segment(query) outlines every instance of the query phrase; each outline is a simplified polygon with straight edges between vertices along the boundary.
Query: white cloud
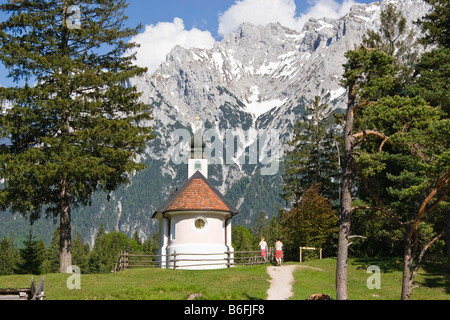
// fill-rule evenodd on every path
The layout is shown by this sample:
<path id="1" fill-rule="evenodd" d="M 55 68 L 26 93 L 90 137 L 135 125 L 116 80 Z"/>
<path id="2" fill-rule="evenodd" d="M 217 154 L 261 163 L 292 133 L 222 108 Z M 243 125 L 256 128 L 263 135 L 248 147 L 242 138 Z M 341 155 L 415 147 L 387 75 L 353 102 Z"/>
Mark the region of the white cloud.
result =
<path id="1" fill-rule="evenodd" d="M 209 31 L 204 31 L 194 28 L 188 31 L 185 28 L 183 20 L 179 18 L 175 18 L 172 22 L 160 22 L 155 25 L 147 25 L 144 31 L 131 39 L 132 42 L 140 43 L 140 47 L 133 50 L 137 52 L 136 59 L 136 64 L 142 67 L 147 67 L 149 72 L 155 71 L 161 63 L 165 61 L 166 56 L 176 45 L 180 45 L 185 48 L 212 48 L 215 40 Z"/>
<path id="2" fill-rule="evenodd" d="M 274 22 L 280 22 L 281 24 L 291 28 L 296 25 L 295 17 L 296 13 L 296 6 L 293 0 L 243 0 L 241 1 L 237 1 L 225 12 L 219 16 L 219 26 L 218 33 L 223 36 L 236 30 L 241 23 L 246 22 L 256 25 L 265 25 Z"/>
<path id="3" fill-rule="evenodd" d="M 302 20 L 303 18 L 305 22 L 310 18 L 320 18 L 324 17 L 333 18 L 338 18 L 345 15 L 356 2 L 353 0 L 345 0 L 341 3 L 334 0 L 315 0 L 312 6 L 308 9 L 307 13 L 301 16 Z"/>
<path id="4" fill-rule="evenodd" d="M 311 5 L 308 9 L 306 13 L 298 15 L 296 6 L 294 0 L 238 0 L 226 11 L 219 15 L 219 34 L 223 36 L 231 32 L 236 31 L 240 24 L 247 22 L 256 25 L 265 25 L 269 23 L 274 23 L 278 22 L 287 27 L 300 31 L 307 20 L 311 18 L 320 18 L 324 17 L 335 18 L 341 17 L 347 13 L 352 5 L 356 3 L 354 0 L 344 0 L 341 4 L 335 0 L 320 0 L 310 1 Z"/>

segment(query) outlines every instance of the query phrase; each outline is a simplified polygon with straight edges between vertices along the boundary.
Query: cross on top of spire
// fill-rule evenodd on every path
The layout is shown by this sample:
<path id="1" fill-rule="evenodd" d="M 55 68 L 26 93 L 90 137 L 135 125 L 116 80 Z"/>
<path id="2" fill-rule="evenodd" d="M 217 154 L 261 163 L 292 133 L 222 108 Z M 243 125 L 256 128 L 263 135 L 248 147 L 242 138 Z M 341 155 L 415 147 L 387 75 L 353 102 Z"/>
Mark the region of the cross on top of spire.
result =
<path id="1" fill-rule="evenodd" d="M 196 122 L 195 127 L 195 131 L 197 131 L 199 126 L 199 120 L 200 118 L 197 114 L 195 117 Z"/>

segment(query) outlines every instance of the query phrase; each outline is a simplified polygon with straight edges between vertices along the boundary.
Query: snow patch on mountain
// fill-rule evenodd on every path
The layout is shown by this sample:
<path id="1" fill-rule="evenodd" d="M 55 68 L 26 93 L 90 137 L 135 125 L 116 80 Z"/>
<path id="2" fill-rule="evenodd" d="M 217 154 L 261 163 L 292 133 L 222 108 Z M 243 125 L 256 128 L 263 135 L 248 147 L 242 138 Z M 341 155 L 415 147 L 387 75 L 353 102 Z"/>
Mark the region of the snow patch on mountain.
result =
<path id="1" fill-rule="evenodd" d="M 247 111 L 251 113 L 257 118 L 261 115 L 269 111 L 274 108 L 282 106 L 287 100 L 287 98 L 283 99 L 284 100 L 279 99 L 275 99 L 268 101 L 261 101 L 259 93 L 259 90 L 257 86 L 253 86 L 250 90 L 254 93 L 250 96 L 249 96 L 244 104 L 246 105 Z"/>

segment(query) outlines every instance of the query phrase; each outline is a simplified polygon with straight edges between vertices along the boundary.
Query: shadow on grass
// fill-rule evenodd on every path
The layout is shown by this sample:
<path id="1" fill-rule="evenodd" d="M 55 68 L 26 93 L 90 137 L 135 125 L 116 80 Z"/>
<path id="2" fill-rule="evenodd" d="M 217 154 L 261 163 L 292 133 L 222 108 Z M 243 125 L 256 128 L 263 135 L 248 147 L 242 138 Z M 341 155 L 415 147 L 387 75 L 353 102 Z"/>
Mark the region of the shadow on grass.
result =
<path id="1" fill-rule="evenodd" d="M 352 260 L 351 264 L 356 266 L 357 269 L 361 269 L 365 270 L 371 265 L 375 265 L 379 267 L 382 273 L 387 273 L 397 271 L 403 271 L 403 262 L 401 258 L 385 257 L 370 257 L 368 258 L 359 258 Z"/>
<path id="2" fill-rule="evenodd" d="M 450 295 L 450 269 L 448 265 L 442 264 L 425 263 L 422 267 L 425 273 L 420 276 L 422 277 L 415 277 L 415 284 L 418 284 L 424 287 L 433 288 L 444 288 L 446 293 Z M 375 257 L 371 258 L 356 258 L 350 263 L 360 270 L 366 270 L 371 265 L 379 266 L 382 273 L 399 272 L 403 272 L 403 262 L 402 258 L 382 257 Z"/>
<path id="3" fill-rule="evenodd" d="M 450 266 L 443 264 L 425 264 L 422 268 L 427 273 L 423 276 L 423 280 L 419 282 L 424 286 L 432 288 L 445 288 L 445 292 L 450 295 Z"/>

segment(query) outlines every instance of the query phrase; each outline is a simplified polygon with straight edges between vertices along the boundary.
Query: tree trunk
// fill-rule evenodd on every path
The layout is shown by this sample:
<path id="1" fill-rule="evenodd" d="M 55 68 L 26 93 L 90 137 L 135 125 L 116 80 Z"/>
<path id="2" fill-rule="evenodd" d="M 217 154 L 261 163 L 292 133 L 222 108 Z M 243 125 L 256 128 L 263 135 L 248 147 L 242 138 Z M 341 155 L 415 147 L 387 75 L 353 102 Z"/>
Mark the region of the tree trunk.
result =
<path id="1" fill-rule="evenodd" d="M 344 155 L 343 168 L 342 191 L 341 211 L 340 215 L 338 249 L 336 271 L 336 296 L 337 300 L 348 300 L 347 289 L 347 272 L 348 250 L 348 246 L 350 231 L 350 227 L 352 207 L 352 201 L 351 190 L 353 182 L 352 157 L 353 157 L 354 139 L 352 136 L 352 132 L 354 119 L 355 85 L 349 86 L 348 105 L 345 128 L 344 129 Z"/>
<path id="2" fill-rule="evenodd" d="M 60 204 L 60 273 L 71 273 L 71 268 L 68 268 L 72 265 L 71 252 L 71 225 L 70 206 L 71 204 L 70 183 L 65 177 L 61 179 Z M 62 8 L 63 13 L 62 18 L 62 28 L 60 48 L 62 55 L 67 57 L 69 56 L 68 49 L 68 40 L 67 13 L 68 5 L 67 1 L 63 1 Z M 61 121 L 63 122 L 63 126 L 61 132 L 62 139 L 64 140 L 64 136 L 68 136 L 70 127 L 69 122 L 69 112 L 66 108 L 62 113 Z M 70 99 L 70 93 L 63 91 L 59 94 L 66 99 Z M 68 76 L 69 72 L 64 66 L 61 71 L 64 75 Z"/>
<path id="3" fill-rule="evenodd" d="M 413 263 L 418 249 L 417 236 L 418 231 L 417 228 L 417 224 L 411 221 L 407 226 L 405 238 L 404 265 L 402 287 L 402 291 L 401 300 L 408 300 L 412 292 L 414 279 L 423 261 L 424 256 L 429 247 L 439 239 L 443 236 L 448 228 L 448 225 L 444 228 L 440 234 L 439 234 L 426 244 L 422 247 L 420 254 L 418 255 L 416 264 L 413 269 Z"/>
<path id="4" fill-rule="evenodd" d="M 446 232 L 445 234 L 447 250 L 447 264 L 450 271 L 450 227 Z M 450 210 L 447 210 L 444 215 L 446 225 L 450 225 Z"/>
<path id="5" fill-rule="evenodd" d="M 348 250 L 348 237 L 350 225 L 349 216 L 344 217 L 344 213 L 341 213 L 341 218 L 339 224 L 339 233 L 338 252 L 337 256 L 336 277 L 336 300 L 348 300 L 347 289 L 347 272 Z"/>
<path id="6" fill-rule="evenodd" d="M 70 185 L 68 181 L 62 178 L 61 185 L 61 191 L 60 195 L 61 199 L 60 216 L 60 270 L 59 268 L 60 273 L 70 273 L 71 271 L 68 267 L 72 266 L 71 249 L 71 227 L 70 204 Z"/>
<path id="7" fill-rule="evenodd" d="M 412 246 L 412 238 L 409 236 L 412 225 L 409 225 L 406 231 L 405 241 L 404 254 L 404 259 L 403 274 L 402 285 L 401 300 L 409 300 L 411 293 L 412 287 L 411 289 L 412 284 L 411 277 L 411 271 L 413 259 Z"/>

